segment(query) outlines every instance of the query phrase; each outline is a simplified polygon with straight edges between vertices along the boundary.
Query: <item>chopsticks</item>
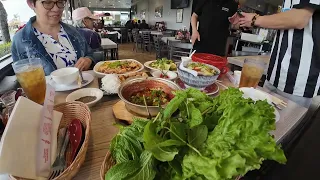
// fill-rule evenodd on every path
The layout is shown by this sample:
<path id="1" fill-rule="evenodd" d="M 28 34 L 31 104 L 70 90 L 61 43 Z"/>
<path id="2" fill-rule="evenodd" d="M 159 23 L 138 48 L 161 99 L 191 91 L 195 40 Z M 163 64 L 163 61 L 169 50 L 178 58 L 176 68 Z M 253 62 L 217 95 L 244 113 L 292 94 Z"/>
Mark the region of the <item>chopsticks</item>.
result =
<path id="1" fill-rule="evenodd" d="M 228 89 L 228 87 L 221 83 L 223 82 L 219 80 L 216 80 L 216 84 L 217 84 L 221 86 L 225 89 Z"/>
<path id="2" fill-rule="evenodd" d="M 268 95 L 271 97 L 272 103 L 276 105 L 276 108 L 277 106 L 280 110 L 281 108 L 281 106 L 285 108 L 286 106 L 287 108 L 287 103 L 282 100 L 281 99 L 270 94 Z"/>

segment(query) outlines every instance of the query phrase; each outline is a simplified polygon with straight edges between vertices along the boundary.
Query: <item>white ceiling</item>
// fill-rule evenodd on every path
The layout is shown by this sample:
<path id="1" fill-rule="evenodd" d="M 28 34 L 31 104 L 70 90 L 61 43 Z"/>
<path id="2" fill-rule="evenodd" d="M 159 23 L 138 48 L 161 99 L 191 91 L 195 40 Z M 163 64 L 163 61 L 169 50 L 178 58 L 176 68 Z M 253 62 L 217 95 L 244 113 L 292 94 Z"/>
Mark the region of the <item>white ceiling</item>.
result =
<path id="1" fill-rule="evenodd" d="M 89 7 L 94 8 L 130 8 L 131 6 L 131 0 L 81 0 L 81 6 Z"/>

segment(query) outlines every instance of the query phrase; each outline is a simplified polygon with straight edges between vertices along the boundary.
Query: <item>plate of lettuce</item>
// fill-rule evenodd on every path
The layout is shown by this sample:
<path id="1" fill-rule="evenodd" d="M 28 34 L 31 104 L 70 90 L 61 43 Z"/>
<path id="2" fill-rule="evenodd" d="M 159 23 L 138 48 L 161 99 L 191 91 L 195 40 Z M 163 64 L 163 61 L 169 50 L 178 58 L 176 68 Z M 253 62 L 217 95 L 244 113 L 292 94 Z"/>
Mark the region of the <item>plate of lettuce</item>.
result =
<path id="1" fill-rule="evenodd" d="M 190 88 L 190 89 L 175 92 L 175 98 L 153 119 L 148 121 L 136 118 L 132 125 L 120 128 L 120 132 L 114 137 L 111 143 L 110 150 L 111 156 L 115 163 L 105 174 L 105 180 L 119 180 L 123 179 L 138 180 L 169 179 L 178 180 L 196 179 L 203 180 L 216 180 L 235 179 L 240 176 L 244 176 L 248 171 L 259 169 L 264 160 L 272 160 L 282 164 L 286 163 L 286 158 L 280 145 L 275 142 L 274 137 L 269 133 L 276 129 L 274 109 L 267 101 L 254 101 L 249 98 L 243 98 L 243 93 L 239 89 L 231 88 L 222 92 L 218 97 L 214 98 L 208 96 L 198 90 Z"/>

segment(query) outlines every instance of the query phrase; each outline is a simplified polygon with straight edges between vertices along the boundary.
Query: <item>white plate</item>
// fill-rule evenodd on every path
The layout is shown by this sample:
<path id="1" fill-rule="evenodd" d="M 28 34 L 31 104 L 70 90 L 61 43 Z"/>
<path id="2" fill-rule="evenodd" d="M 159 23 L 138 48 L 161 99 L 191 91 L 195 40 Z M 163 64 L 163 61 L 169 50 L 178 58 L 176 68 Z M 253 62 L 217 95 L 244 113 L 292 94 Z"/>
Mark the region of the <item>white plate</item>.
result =
<path id="1" fill-rule="evenodd" d="M 252 88 L 242 87 L 244 88 L 238 88 L 244 93 L 243 96 L 245 98 L 250 98 L 255 101 L 260 100 L 267 100 L 268 103 L 273 106 L 275 111 L 274 112 L 276 121 L 277 123 L 280 119 L 280 114 L 276 108 L 272 105 L 272 101 L 270 96 L 266 93 L 262 91 Z"/>
<path id="2" fill-rule="evenodd" d="M 79 86 L 77 81 L 76 81 L 69 85 L 56 84 L 51 78 L 52 77 L 47 76 L 46 79 L 47 83 L 48 83 L 55 88 L 55 91 L 59 92 L 64 91 L 68 91 L 78 89 L 83 87 L 91 83 L 94 79 L 94 78 L 91 74 L 84 72 L 83 71 L 83 76 L 84 80 L 87 80 L 88 82 L 84 84 L 80 87 Z"/>
<path id="3" fill-rule="evenodd" d="M 102 78 L 107 74 L 105 73 L 98 72 L 98 68 L 105 62 L 109 62 L 124 61 L 133 61 L 139 64 L 141 68 L 136 71 L 132 71 L 122 74 L 116 74 L 119 75 L 124 75 L 129 74 L 135 72 L 139 72 L 143 70 L 144 68 L 143 63 L 142 65 L 139 61 L 132 59 L 122 59 L 124 60 L 119 60 L 105 61 L 101 61 L 96 64 L 93 69 L 95 73 L 96 76 L 100 78 Z"/>
<path id="4" fill-rule="evenodd" d="M 154 61 L 148 61 L 144 63 L 144 66 L 150 70 L 151 71 L 158 71 L 159 69 L 151 67 L 150 65 L 152 62 L 156 62 L 156 60 L 152 60 Z M 176 71 L 178 70 L 174 71 L 172 72 L 178 72 Z M 177 66 L 178 68 L 178 65 Z"/>

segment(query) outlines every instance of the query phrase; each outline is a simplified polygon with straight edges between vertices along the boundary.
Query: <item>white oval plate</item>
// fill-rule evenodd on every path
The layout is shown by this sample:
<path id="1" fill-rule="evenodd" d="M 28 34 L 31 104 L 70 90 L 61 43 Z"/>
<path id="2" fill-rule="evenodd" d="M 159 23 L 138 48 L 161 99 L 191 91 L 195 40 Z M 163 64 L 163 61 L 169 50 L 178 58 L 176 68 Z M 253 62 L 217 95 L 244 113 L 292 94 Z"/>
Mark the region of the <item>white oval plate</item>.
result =
<path id="1" fill-rule="evenodd" d="M 245 98 L 250 98 L 255 101 L 260 100 L 267 100 L 268 103 L 273 106 L 275 111 L 274 112 L 276 121 L 277 123 L 280 119 L 280 114 L 276 108 L 272 105 L 272 101 L 269 95 L 266 93 L 262 91 L 252 88 L 242 87 L 244 88 L 238 88 L 244 93 L 243 96 Z"/>
<path id="2" fill-rule="evenodd" d="M 105 62 L 109 62 L 124 61 L 133 61 L 139 64 L 141 68 L 136 71 L 132 71 L 122 74 L 116 74 L 119 75 L 124 75 L 129 74 L 135 72 L 139 72 L 143 70 L 144 69 L 144 65 L 139 62 L 139 61 L 132 59 L 122 59 L 124 60 L 119 60 L 105 61 L 101 61 L 96 64 L 93 69 L 96 76 L 100 78 L 102 78 L 107 74 L 105 73 L 98 72 L 98 67 L 99 67 Z"/>
<path id="3" fill-rule="evenodd" d="M 87 80 L 87 83 L 83 84 L 84 85 L 79 86 L 77 81 L 76 81 L 69 85 L 64 85 L 55 83 L 51 78 L 50 76 L 46 76 L 46 79 L 47 83 L 48 83 L 55 88 L 55 91 L 60 92 L 64 91 L 68 91 L 78 89 L 88 85 L 89 84 L 94 80 L 94 76 L 88 73 L 84 72 L 83 71 L 83 76 L 84 80 Z"/>

